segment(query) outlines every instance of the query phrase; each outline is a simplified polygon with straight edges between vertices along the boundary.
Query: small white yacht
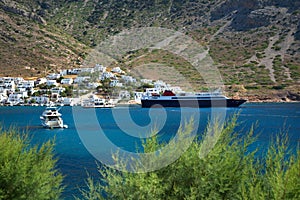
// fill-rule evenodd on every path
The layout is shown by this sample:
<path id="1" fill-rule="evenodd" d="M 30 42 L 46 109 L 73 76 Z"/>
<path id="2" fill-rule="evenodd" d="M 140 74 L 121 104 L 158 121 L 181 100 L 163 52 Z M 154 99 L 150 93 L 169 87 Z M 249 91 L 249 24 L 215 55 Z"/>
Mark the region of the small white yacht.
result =
<path id="1" fill-rule="evenodd" d="M 62 116 L 61 113 L 59 113 L 60 108 L 53 106 L 49 106 L 51 107 L 46 107 L 45 111 L 44 111 L 40 117 L 42 125 L 46 128 L 68 128 L 68 126 L 64 124 L 62 119 L 61 116 Z"/>

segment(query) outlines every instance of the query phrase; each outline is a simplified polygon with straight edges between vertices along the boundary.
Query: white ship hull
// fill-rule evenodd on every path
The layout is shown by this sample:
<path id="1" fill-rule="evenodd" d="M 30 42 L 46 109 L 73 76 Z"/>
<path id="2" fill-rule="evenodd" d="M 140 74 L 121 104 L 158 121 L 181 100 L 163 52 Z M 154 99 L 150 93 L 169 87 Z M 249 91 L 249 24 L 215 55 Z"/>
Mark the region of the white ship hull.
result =
<path id="1" fill-rule="evenodd" d="M 68 126 L 64 124 L 62 118 L 60 117 L 61 115 L 56 107 L 47 107 L 46 109 L 40 117 L 42 126 L 46 128 L 51 128 L 49 129 L 58 128 L 67 128 Z"/>
<path id="2" fill-rule="evenodd" d="M 48 128 L 66 128 L 64 127 L 65 125 L 63 124 L 63 120 L 59 117 L 60 118 L 52 119 L 51 120 L 46 118 L 47 119 L 42 119 L 41 117 L 41 124 L 42 122 L 43 127 Z"/>

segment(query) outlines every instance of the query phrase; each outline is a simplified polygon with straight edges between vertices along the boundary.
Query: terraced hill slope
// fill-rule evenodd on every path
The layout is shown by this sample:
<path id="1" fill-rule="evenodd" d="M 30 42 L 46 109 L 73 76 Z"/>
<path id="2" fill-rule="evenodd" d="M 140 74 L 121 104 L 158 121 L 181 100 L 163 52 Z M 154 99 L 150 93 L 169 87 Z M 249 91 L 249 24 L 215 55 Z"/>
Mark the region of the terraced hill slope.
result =
<path id="1" fill-rule="evenodd" d="M 0 75 L 39 75 L 62 68 L 69 68 L 81 65 L 87 54 L 104 39 L 127 29 L 141 27 L 163 27 L 180 31 L 190 36 L 206 48 L 218 67 L 220 71 L 228 92 L 232 95 L 240 95 L 255 99 L 282 98 L 287 100 L 298 98 L 300 77 L 300 0 L 251 0 L 247 1 L 239 0 L 161 0 L 149 1 L 127 0 L 33 0 L 0 0 L 0 24 L 1 28 L 0 41 L 1 48 L 0 55 Z M 144 56 L 140 55 L 142 51 L 124 58 L 120 66 L 130 69 L 136 66 L 132 61 L 141 63 L 157 61 L 178 69 L 182 72 L 189 68 L 183 61 L 171 55 L 164 55 L 170 59 L 166 60 L 158 52 L 144 51 Z M 184 77 L 190 79 L 195 89 L 203 89 L 201 78 L 191 71 Z"/>

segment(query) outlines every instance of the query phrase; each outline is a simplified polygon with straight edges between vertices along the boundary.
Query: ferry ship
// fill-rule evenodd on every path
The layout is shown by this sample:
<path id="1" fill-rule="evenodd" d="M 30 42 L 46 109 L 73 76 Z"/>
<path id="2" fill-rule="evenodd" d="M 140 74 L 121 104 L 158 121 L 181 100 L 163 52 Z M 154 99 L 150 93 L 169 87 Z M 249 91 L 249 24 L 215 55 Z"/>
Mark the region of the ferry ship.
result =
<path id="1" fill-rule="evenodd" d="M 223 95 L 218 91 L 214 92 L 204 92 L 198 93 L 191 95 L 186 94 L 180 95 L 175 95 L 172 91 L 168 90 L 167 90 L 161 95 L 154 94 L 148 95 L 146 95 L 141 98 L 141 104 L 143 108 L 158 107 L 192 107 L 196 108 L 213 107 L 237 107 L 246 102 L 246 100 L 244 99 L 235 99 L 229 98 Z"/>

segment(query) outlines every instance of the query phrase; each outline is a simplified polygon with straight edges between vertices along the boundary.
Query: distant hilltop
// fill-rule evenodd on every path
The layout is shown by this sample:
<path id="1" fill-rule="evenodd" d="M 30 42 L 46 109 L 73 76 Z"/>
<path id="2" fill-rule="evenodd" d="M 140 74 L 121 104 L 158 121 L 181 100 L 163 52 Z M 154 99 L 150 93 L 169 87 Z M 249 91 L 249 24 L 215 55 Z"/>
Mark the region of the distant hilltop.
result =
<path id="1" fill-rule="evenodd" d="M 232 95 L 246 96 L 255 99 L 297 99 L 300 91 L 300 0 L 252 0 L 248 1 L 238 0 L 188 0 L 184 1 L 176 0 L 138 1 L 133 0 L 123 1 L 114 0 L 106 1 L 96 0 L 92 1 L 62 0 L 50 1 L 42 0 L 30 0 L 26 1 L 16 0 L 0 0 L 1 29 L 0 40 L 0 76 L 35 76 L 39 77 L 58 72 L 62 69 L 70 69 L 80 67 L 92 49 L 108 36 L 117 34 L 126 29 L 141 27 L 162 27 L 183 32 L 205 47 L 217 65 L 220 72 L 228 93 Z M 140 51 L 131 53 L 118 63 L 113 63 L 124 70 L 130 70 L 138 64 L 156 62 L 176 68 L 189 81 L 196 90 L 204 89 L 205 85 L 201 76 L 194 73 L 185 61 L 167 52 L 157 51 Z M 167 73 L 165 77 L 171 77 Z"/>

